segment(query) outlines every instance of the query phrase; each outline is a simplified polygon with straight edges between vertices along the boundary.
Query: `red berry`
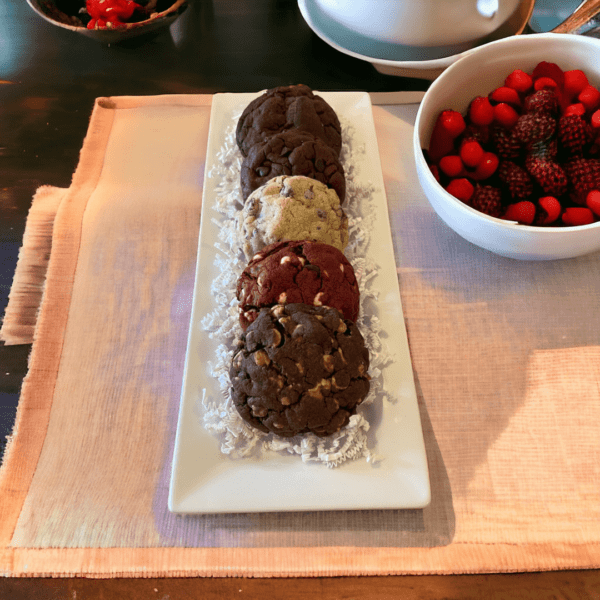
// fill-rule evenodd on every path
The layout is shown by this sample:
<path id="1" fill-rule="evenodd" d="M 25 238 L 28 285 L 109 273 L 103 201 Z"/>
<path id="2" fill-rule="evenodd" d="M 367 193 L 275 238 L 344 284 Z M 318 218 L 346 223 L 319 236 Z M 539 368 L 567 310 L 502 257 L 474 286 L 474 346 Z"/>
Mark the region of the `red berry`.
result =
<path id="1" fill-rule="evenodd" d="M 524 93 L 526 92 L 532 87 L 533 83 L 532 77 L 528 74 L 520 69 L 515 69 L 512 73 L 508 75 L 505 81 L 505 86 L 516 90 L 517 92 Z"/>
<path id="2" fill-rule="evenodd" d="M 497 218 L 501 217 L 501 216 L 504 211 L 502 203 L 502 194 L 500 189 L 489 185 L 477 185 L 471 198 L 469 204 L 471 207 L 487 215 Z"/>
<path id="3" fill-rule="evenodd" d="M 442 172 L 448 176 L 452 178 L 457 177 L 463 173 L 464 169 L 464 165 L 460 157 L 456 155 L 446 155 L 440 159 L 439 163 L 439 167 Z"/>
<path id="4" fill-rule="evenodd" d="M 547 215 L 545 219 L 543 220 L 543 224 L 549 224 L 555 221 L 559 216 L 561 211 L 561 207 L 560 203 L 556 197 L 550 196 L 546 196 L 539 199 L 538 202 Z"/>
<path id="5" fill-rule="evenodd" d="M 474 186 L 468 179 L 464 178 L 454 179 L 447 185 L 446 189 L 450 194 L 462 201 L 466 203 L 468 202 L 473 194 L 474 190 Z"/>
<path id="6" fill-rule="evenodd" d="M 535 80 L 534 84 L 534 88 L 537 92 L 543 89 L 553 89 L 558 87 L 556 82 L 552 78 L 548 77 L 541 77 Z"/>
<path id="7" fill-rule="evenodd" d="M 582 116 L 586 113 L 584 105 L 579 102 L 579 103 L 572 104 L 566 107 L 564 114 L 565 116 L 574 115 Z"/>
<path id="8" fill-rule="evenodd" d="M 534 187 L 532 178 L 526 170 L 518 164 L 509 160 L 504 160 L 499 164 L 498 171 L 498 178 L 504 184 L 506 193 L 507 191 L 513 200 L 526 200 L 533 192 Z"/>
<path id="9" fill-rule="evenodd" d="M 538 90 L 525 97 L 523 109 L 524 107 L 524 113 L 537 112 L 553 115 L 557 113 L 559 108 L 559 100 L 555 89 L 545 89 L 541 90 Z"/>
<path id="10" fill-rule="evenodd" d="M 600 91 L 592 85 L 588 85 L 580 92 L 578 96 L 578 100 L 583 104 L 587 111 L 591 111 L 597 108 L 600 103 Z"/>
<path id="11" fill-rule="evenodd" d="M 499 103 L 494 108 L 494 117 L 495 121 L 507 128 L 510 129 L 515 125 L 519 117 L 519 115 L 515 109 L 508 104 L 504 103 Z"/>
<path id="12" fill-rule="evenodd" d="M 593 190 L 588 193 L 586 200 L 586 205 L 592 212 L 598 216 L 600 216 L 600 190 Z"/>
<path id="13" fill-rule="evenodd" d="M 590 123 L 594 129 L 600 128 L 600 109 L 597 109 L 592 115 L 590 119 Z"/>
<path id="14" fill-rule="evenodd" d="M 592 212 L 589 208 L 583 207 L 570 207 L 566 208 L 562 216 L 562 219 L 565 224 L 571 226 L 575 226 L 586 225 L 594 222 L 594 217 Z"/>
<path id="15" fill-rule="evenodd" d="M 552 195 L 557 197 L 563 194 L 567 189 L 569 181 L 565 170 L 557 163 L 530 156 L 526 158 L 525 165 L 527 170 L 534 180 L 537 182 L 547 195 Z"/>
<path id="16" fill-rule="evenodd" d="M 497 103 L 505 103 L 513 105 L 519 107 L 521 104 L 521 100 L 517 91 L 510 87 L 503 86 L 494 90 L 489 96 L 491 100 Z"/>
<path id="17" fill-rule="evenodd" d="M 440 117 L 438 117 L 431 135 L 428 152 L 429 161 L 434 164 L 438 163 L 441 158 L 446 155 L 454 152 L 454 140 L 442 125 Z"/>
<path id="18" fill-rule="evenodd" d="M 589 83 L 587 77 L 583 71 L 579 70 L 564 71 L 564 92 L 570 99 L 576 97 Z"/>
<path id="19" fill-rule="evenodd" d="M 462 114 L 454 110 L 443 110 L 440 116 L 440 121 L 442 125 L 451 137 L 456 138 L 464 131 L 466 124 L 462 115 Z"/>
<path id="20" fill-rule="evenodd" d="M 475 170 L 471 175 L 472 179 L 479 181 L 486 179 L 493 175 L 497 169 L 499 164 L 499 159 L 496 154 L 489 152 L 484 152 L 482 160 L 480 161 Z"/>
<path id="21" fill-rule="evenodd" d="M 564 84 L 564 73 L 558 65 L 550 62 L 542 61 L 534 68 L 532 75 L 534 81 L 543 77 L 550 78 L 561 88 Z"/>
<path id="22" fill-rule="evenodd" d="M 587 145 L 591 140 L 591 133 L 589 125 L 579 115 L 564 115 L 559 119 L 558 130 L 558 139 L 561 143 L 561 147 L 567 152 L 569 156 L 579 156 L 583 154 Z"/>
<path id="23" fill-rule="evenodd" d="M 502 219 L 516 221 L 522 224 L 529 225 L 533 222 L 536 210 L 535 205 L 529 201 L 522 201 L 509 205 Z"/>
<path id="24" fill-rule="evenodd" d="M 437 165 L 429 165 L 430 170 L 438 183 L 440 182 L 440 177 L 439 170 Z"/>
<path id="25" fill-rule="evenodd" d="M 488 125 L 493 121 L 494 115 L 494 110 L 488 98 L 486 97 L 476 97 L 470 104 L 468 112 L 469 119 L 474 125 L 484 126 Z"/>
<path id="26" fill-rule="evenodd" d="M 475 168 L 479 164 L 483 157 L 484 151 L 480 144 L 475 140 L 470 140 L 463 142 L 460 148 L 460 157 L 465 166 L 471 168 Z"/>

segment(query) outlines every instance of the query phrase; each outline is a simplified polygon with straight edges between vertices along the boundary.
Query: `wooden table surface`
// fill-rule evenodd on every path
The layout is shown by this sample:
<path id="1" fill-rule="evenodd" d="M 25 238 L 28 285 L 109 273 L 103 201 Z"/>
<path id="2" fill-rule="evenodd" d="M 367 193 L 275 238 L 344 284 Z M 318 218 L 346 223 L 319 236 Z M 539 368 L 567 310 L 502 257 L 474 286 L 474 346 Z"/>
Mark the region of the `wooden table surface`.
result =
<path id="1" fill-rule="evenodd" d="M 96 96 L 188 93 L 249 92 L 292 83 L 304 83 L 318 90 L 348 90 L 385 91 L 426 90 L 427 81 L 380 75 L 369 63 L 346 56 L 323 43 L 303 21 L 295 0 L 196 0 L 171 30 L 107 46 L 46 23 L 31 10 L 25 0 L 0 0 L 0 229 L 0 310 L 5 309 L 32 195 L 39 185 L 69 186 Z M 567 571 L 550 573 L 349 578 L 275 579 L 0 579 L 0 599 L 72 600 L 117 598 L 163 600 L 227 598 L 344 598 L 401 599 L 515 598 L 528 599 L 573 598 L 600 599 L 600 571 Z M 0 346 L 0 457 L 12 425 L 30 346 Z"/>

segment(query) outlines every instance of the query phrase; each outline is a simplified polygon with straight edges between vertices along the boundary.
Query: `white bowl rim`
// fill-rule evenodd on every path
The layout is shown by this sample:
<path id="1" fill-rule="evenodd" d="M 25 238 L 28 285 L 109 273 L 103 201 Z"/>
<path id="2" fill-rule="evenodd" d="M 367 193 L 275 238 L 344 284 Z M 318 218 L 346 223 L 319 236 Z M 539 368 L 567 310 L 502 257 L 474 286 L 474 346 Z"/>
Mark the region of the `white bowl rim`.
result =
<path id="1" fill-rule="evenodd" d="M 555 235 L 557 231 L 563 232 L 576 231 L 587 229 L 600 229 L 600 220 L 590 224 L 573 226 L 547 227 L 520 224 L 516 222 L 490 216 L 467 205 L 445 190 L 435 178 L 425 160 L 420 141 L 420 132 L 422 108 L 428 96 L 439 87 L 468 59 L 475 60 L 478 54 L 486 52 L 498 46 L 514 44 L 513 45 L 542 42 L 530 40 L 560 39 L 575 43 L 581 43 L 587 46 L 596 46 L 600 52 L 600 39 L 596 38 L 571 34 L 545 33 L 540 33 L 506 38 L 487 43 L 471 50 L 447 68 L 429 87 L 419 106 L 415 122 L 413 142 L 415 152 L 419 150 L 419 159 L 426 168 L 422 169 L 423 175 L 442 192 L 442 196 L 450 202 L 460 210 L 488 222 L 495 223 L 499 226 L 512 230 L 526 231 L 538 233 L 542 235 Z"/>

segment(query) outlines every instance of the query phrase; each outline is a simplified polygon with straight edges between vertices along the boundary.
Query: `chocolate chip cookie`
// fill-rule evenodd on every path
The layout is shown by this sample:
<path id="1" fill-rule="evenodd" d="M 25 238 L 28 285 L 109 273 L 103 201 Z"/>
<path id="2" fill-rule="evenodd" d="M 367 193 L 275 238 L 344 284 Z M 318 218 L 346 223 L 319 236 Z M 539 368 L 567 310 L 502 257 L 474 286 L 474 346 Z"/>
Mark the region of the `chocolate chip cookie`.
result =
<path id="1" fill-rule="evenodd" d="M 346 185 L 343 167 L 336 153 L 326 144 L 311 134 L 297 130 L 289 130 L 268 138 L 265 142 L 256 144 L 242 162 L 240 179 L 242 192 L 244 200 L 256 189 L 274 177 L 280 175 L 302 175 L 318 180 L 336 191 L 342 204 L 345 198 Z"/>
<path id="2" fill-rule="evenodd" d="M 318 241 L 329 244 L 343 252 L 348 242 L 348 228 L 347 217 L 342 208 L 336 192 L 317 180 L 303 176 L 288 176 L 283 175 L 274 178 L 253 192 L 247 199 L 238 218 L 237 226 L 240 237 L 243 241 L 243 250 L 248 261 L 265 246 L 279 241 L 298 240 Z"/>
<path id="3" fill-rule="evenodd" d="M 273 306 L 277 304 L 302 303 L 317 306 L 327 306 L 335 308 L 340 311 L 345 319 L 354 322 L 358 318 L 360 297 L 358 285 L 352 265 L 339 250 L 327 244 L 302 240 L 282 242 L 269 245 L 256 254 L 244 270 L 237 282 L 237 298 L 239 302 L 240 324 L 244 330 L 256 319 L 261 308 Z"/>
<path id="4" fill-rule="evenodd" d="M 257 318 L 244 333 L 234 354 L 230 369 L 233 402 L 243 419 L 259 430 L 287 437 L 311 432 L 320 437 L 331 435 L 346 425 L 369 391 L 369 352 L 355 323 L 343 319 L 337 309 L 303 304 L 287 304 L 261 309 Z"/>
<path id="5" fill-rule="evenodd" d="M 333 108 L 321 97 L 317 95 L 306 85 L 301 84 L 272 88 L 248 104 L 237 123 L 236 132 L 236 141 L 243 156 L 247 156 L 254 145 L 263 142 L 268 138 L 283 131 L 294 129 L 305 131 L 321 139 L 339 155 L 341 148 L 341 127 L 339 119 Z"/>

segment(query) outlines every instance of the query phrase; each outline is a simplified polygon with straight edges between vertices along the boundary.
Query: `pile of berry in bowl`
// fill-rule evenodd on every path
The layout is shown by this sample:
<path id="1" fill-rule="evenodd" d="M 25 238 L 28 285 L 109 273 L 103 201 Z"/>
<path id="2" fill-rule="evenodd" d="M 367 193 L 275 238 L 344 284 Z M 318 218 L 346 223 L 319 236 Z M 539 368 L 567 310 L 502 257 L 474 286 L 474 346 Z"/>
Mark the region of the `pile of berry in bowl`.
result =
<path id="1" fill-rule="evenodd" d="M 497 254 L 515 259 L 538 260 L 570 258 L 600 250 L 600 40 L 582 36 L 552 33 L 512 37 L 481 46 L 452 65 L 429 88 L 419 108 L 415 124 L 414 149 L 418 177 L 426 197 L 443 221 L 468 241 Z"/>
<path id="2" fill-rule="evenodd" d="M 31 8 L 47 22 L 60 27 L 106 43 L 116 42 L 152 32 L 170 25 L 185 11 L 189 0 L 26 0 Z"/>

